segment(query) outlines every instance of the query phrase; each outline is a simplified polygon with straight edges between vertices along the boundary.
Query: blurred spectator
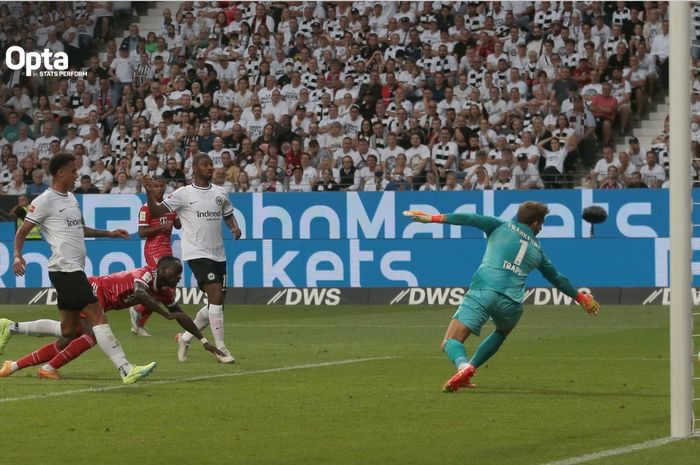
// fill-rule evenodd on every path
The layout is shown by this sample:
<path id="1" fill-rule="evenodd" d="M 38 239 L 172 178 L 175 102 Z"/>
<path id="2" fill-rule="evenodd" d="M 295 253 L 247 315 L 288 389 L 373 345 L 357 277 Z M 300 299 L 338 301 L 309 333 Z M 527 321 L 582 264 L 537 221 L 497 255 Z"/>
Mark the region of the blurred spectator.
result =
<path id="1" fill-rule="evenodd" d="M 657 155 L 652 151 L 648 151 L 646 155 L 646 164 L 641 167 L 639 172 L 644 183 L 649 187 L 661 187 L 661 185 L 667 178 L 665 169 L 658 163 Z"/>
<path id="2" fill-rule="evenodd" d="M 184 185 L 185 185 L 186 181 L 184 173 L 179 169 L 177 161 L 173 158 L 169 158 L 167 162 L 166 168 L 161 175 L 165 183 L 175 189 Z"/>
<path id="3" fill-rule="evenodd" d="M 612 87 L 609 83 L 603 83 L 601 87 L 601 94 L 594 96 L 591 100 L 591 104 L 590 108 L 593 115 L 596 119 L 596 126 L 598 131 L 598 135 L 603 145 L 609 144 L 612 136 L 612 125 L 615 120 L 618 110 L 618 101 L 611 95 Z"/>
<path id="4" fill-rule="evenodd" d="M 311 187 L 309 183 L 303 176 L 303 169 L 300 164 L 293 168 L 292 176 L 289 181 L 288 192 L 311 192 Z"/>
<path id="5" fill-rule="evenodd" d="M 73 194 L 99 194 L 100 190 L 96 187 L 92 185 L 91 176 L 87 175 L 83 175 L 80 179 L 80 186 L 74 189 Z"/>
<path id="6" fill-rule="evenodd" d="M 285 190 L 283 184 L 278 181 L 278 173 L 274 166 L 267 166 L 265 173 L 265 180 L 260 184 L 259 189 L 260 192 L 284 192 Z"/>
<path id="7" fill-rule="evenodd" d="M 324 191 L 340 191 L 340 186 L 334 179 L 332 170 L 329 168 L 324 168 L 321 173 L 321 179 L 316 184 L 313 190 L 319 192 Z"/>
<path id="8" fill-rule="evenodd" d="M 493 190 L 513 190 L 516 188 L 512 176 L 511 170 L 505 166 L 501 166 L 497 171 L 497 176 L 495 181 L 492 186 Z"/>
<path id="9" fill-rule="evenodd" d="M 613 164 L 608 167 L 608 172 L 606 177 L 603 180 L 598 187 L 601 189 L 618 189 L 623 188 L 623 184 L 619 181 L 619 168 Z"/>
<path id="10" fill-rule="evenodd" d="M 649 187 L 643 182 L 640 172 L 635 172 L 630 175 L 628 182 L 626 183 L 626 187 L 629 188 L 645 188 Z"/>
<path id="11" fill-rule="evenodd" d="M 110 192 L 112 187 L 113 181 L 113 175 L 107 170 L 106 170 L 104 162 L 101 160 L 97 160 L 95 164 L 94 170 L 90 176 L 92 185 L 93 185 L 98 189 L 100 193 Z"/>
<path id="12" fill-rule="evenodd" d="M 40 169 L 35 169 L 32 174 L 32 180 L 33 182 L 26 187 L 26 194 L 33 197 L 39 195 L 49 188 L 49 186 L 43 182 L 43 171 Z"/>
<path id="13" fill-rule="evenodd" d="M 612 146 L 606 145 L 602 149 L 603 158 L 598 161 L 592 171 L 592 174 L 595 174 L 599 183 L 603 181 L 608 174 L 608 166 L 620 166 L 620 162 L 615 156 Z"/>
<path id="14" fill-rule="evenodd" d="M 490 179 L 487 171 L 485 167 L 480 166 L 475 169 L 473 173 L 467 176 L 464 182 L 465 189 L 470 190 L 490 190 L 491 186 Z"/>
<path id="15" fill-rule="evenodd" d="M 340 191 L 357 191 L 360 187 L 360 174 L 356 167 L 354 166 L 352 157 L 348 156 L 343 156 L 342 163 L 339 173 L 340 177 Z"/>
<path id="16" fill-rule="evenodd" d="M 463 190 L 462 185 L 457 182 L 457 175 L 453 172 L 449 172 L 447 176 L 446 182 L 442 190 L 445 191 L 459 191 Z"/>
<path id="17" fill-rule="evenodd" d="M 4 193 L 8 195 L 17 195 L 26 194 L 27 186 L 24 182 L 24 177 L 23 172 L 19 169 L 15 169 L 12 173 L 11 181 L 7 184 L 5 188 Z"/>
<path id="18" fill-rule="evenodd" d="M 225 168 L 216 168 L 213 173 L 212 184 L 216 185 L 223 188 L 227 192 L 232 192 L 234 189 L 234 184 L 227 180 Z"/>
<path id="19" fill-rule="evenodd" d="M 115 194 L 134 194 L 139 193 L 135 187 L 128 184 L 128 178 L 125 172 L 119 172 L 116 177 L 117 181 L 117 184 L 111 188 L 110 193 Z"/>
<path id="20" fill-rule="evenodd" d="M 515 183 L 517 189 L 539 189 L 543 187 L 542 181 L 538 170 L 534 164 L 530 163 L 528 157 L 525 153 L 522 153 L 517 156 L 517 164 L 513 170 L 513 176 Z"/>
<path id="21" fill-rule="evenodd" d="M 16 228 L 19 229 L 24 222 L 30 206 L 30 202 L 28 196 L 23 194 L 18 195 L 18 203 L 9 212 L 11 217 L 15 218 L 16 222 Z M 27 239 L 34 240 L 41 239 L 41 234 L 40 227 L 37 225 L 32 228 L 27 236 Z"/>

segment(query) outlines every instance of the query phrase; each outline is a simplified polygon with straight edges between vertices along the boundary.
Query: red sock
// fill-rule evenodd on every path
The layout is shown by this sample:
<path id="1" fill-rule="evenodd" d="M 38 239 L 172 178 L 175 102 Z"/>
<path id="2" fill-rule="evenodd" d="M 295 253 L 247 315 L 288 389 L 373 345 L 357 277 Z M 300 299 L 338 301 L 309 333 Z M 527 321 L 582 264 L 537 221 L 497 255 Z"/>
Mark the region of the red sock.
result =
<path id="1" fill-rule="evenodd" d="M 23 357 L 16 361 L 19 369 L 23 369 L 30 366 L 38 365 L 52 359 L 54 357 L 61 351 L 58 345 L 58 341 L 54 341 Z"/>
<path id="2" fill-rule="evenodd" d="M 96 340 L 92 334 L 85 334 L 71 341 L 65 349 L 57 353 L 54 357 L 49 360 L 48 364 L 52 366 L 56 370 L 73 360 L 92 347 L 96 344 Z"/>
<path id="3" fill-rule="evenodd" d="M 139 313 L 141 317 L 138 322 L 138 323 L 140 327 L 144 327 L 146 323 L 152 314 L 152 312 L 142 305 L 141 306 L 140 304 L 135 307 L 135 311 Z"/>

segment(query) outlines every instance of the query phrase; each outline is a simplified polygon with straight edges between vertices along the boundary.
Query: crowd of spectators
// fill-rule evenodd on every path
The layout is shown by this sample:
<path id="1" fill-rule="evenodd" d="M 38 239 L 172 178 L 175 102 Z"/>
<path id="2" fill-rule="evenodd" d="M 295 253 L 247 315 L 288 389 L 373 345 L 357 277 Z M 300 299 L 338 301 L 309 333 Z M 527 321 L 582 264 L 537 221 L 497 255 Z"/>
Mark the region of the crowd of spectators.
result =
<path id="1" fill-rule="evenodd" d="M 162 176 L 171 190 L 190 181 L 193 154 L 208 153 L 214 162 L 214 182 L 233 192 L 521 189 L 569 187 L 661 187 L 667 180 L 667 141 L 664 133 L 645 148 L 635 137 L 626 138 L 631 124 L 640 119 L 655 96 L 665 93 L 668 85 L 669 26 L 667 2 L 355 2 L 183 2 L 177 11 L 163 10 L 160 31 L 142 36 L 135 22 L 126 37 L 114 28 L 111 2 L 0 2 L 0 53 L 17 44 L 27 52 L 47 49 L 68 53 L 72 77 L 28 77 L 3 63 L 0 90 L 1 159 L 0 182 L 3 193 L 37 195 L 52 184 L 47 162 L 53 154 L 67 151 L 77 155 L 79 176 L 75 186 L 78 193 L 140 193 L 143 174 Z M 694 95 L 696 131 L 700 135 L 700 97 Z M 630 148 L 615 154 L 614 141 L 622 136 Z"/>

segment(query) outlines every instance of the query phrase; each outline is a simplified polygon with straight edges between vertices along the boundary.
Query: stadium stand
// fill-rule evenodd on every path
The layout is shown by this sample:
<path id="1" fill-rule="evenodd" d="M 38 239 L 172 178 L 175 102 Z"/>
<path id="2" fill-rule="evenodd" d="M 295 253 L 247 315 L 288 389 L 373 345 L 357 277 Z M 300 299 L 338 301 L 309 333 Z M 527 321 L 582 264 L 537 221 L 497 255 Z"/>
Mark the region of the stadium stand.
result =
<path id="1" fill-rule="evenodd" d="M 668 10 L 666 2 L 518 2 L 149 2 L 0 2 L 0 53 L 17 44 L 26 52 L 49 50 L 68 54 L 70 73 L 26 76 L 3 61 L 0 88 L 1 164 L 2 193 L 34 195 L 51 184 L 46 162 L 54 154 L 67 151 L 80 156 L 77 192 L 126 193 L 142 192 L 140 178 L 145 174 L 165 176 L 171 190 L 189 181 L 193 154 L 209 153 L 215 164 L 214 182 L 233 192 L 416 190 L 663 187 L 668 185 L 667 107 L 668 71 Z M 700 139 L 700 98 L 692 96 L 694 152 Z M 700 10 L 693 8 L 694 31 L 700 31 Z M 688 40 L 700 42 L 700 32 Z M 700 89 L 696 74 L 693 88 Z"/>

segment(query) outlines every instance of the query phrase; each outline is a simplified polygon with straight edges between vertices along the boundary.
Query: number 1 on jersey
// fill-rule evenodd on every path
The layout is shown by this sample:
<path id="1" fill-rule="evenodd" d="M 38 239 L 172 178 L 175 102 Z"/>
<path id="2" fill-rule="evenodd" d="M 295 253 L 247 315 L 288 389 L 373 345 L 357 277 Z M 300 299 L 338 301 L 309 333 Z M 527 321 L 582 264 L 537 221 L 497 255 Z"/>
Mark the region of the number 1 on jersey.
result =
<path id="1" fill-rule="evenodd" d="M 521 238 L 520 243 L 520 247 L 518 252 L 513 262 L 513 264 L 518 266 L 521 265 L 523 259 L 526 253 L 529 244 L 528 241 L 522 240 Z"/>

